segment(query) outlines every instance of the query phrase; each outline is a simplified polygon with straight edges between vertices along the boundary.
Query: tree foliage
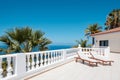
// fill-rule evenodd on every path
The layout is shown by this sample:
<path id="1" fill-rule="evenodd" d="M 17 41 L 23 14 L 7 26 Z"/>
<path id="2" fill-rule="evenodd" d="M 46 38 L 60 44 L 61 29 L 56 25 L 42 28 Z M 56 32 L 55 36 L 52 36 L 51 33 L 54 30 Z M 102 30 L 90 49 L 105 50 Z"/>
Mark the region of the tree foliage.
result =
<path id="1" fill-rule="evenodd" d="M 120 9 L 117 9 L 112 11 L 108 14 L 107 19 L 105 23 L 106 27 L 105 29 L 107 30 L 112 29 L 118 27 L 120 27 Z"/>
<path id="2" fill-rule="evenodd" d="M 48 39 L 44 37 L 44 35 L 45 33 L 39 30 L 33 31 L 31 28 L 27 27 L 20 28 L 16 27 L 18 28 L 12 29 L 6 32 L 6 34 L 1 36 L 0 39 L 0 41 L 4 43 L 7 47 L 8 48 L 0 48 L 0 51 L 3 52 L 7 53 L 20 52 L 25 52 L 23 53 L 27 52 L 30 52 L 34 50 L 35 48 L 39 50 L 44 50 L 48 49 L 47 46 L 47 45 L 51 43 L 52 42 Z"/>
<path id="3" fill-rule="evenodd" d="M 85 36 L 89 37 L 92 33 L 93 34 L 103 31 L 101 29 L 103 28 L 97 25 L 99 24 L 91 24 L 93 25 L 89 25 L 87 29 L 86 27 L 85 34 Z"/>
<path id="4" fill-rule="evenodd" d="M 77 45 L 76 45 L 72 47 L 77 48 L 80 43 L 81 47 L 91 47 L 91 45 L 86 43 L 88 42 L 88 40 L 84 40 L 82 39 L 80 40 L 76 40 Z"/>

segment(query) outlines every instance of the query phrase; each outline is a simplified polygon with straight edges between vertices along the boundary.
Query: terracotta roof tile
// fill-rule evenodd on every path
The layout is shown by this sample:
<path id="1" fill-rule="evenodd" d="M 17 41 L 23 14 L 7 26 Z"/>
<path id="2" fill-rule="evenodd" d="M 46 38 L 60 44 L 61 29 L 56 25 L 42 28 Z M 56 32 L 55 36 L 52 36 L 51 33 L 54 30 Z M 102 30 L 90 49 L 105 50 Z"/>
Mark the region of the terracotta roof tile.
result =
<path id="1" fill-rule="evenodd" d="M 90 35 L 93 36 L 105 34 L 116 32 L 120 32 L 120 27 L 119 27 L 117 28 L 116 28 L 109 30 L 97 33 Z"/>

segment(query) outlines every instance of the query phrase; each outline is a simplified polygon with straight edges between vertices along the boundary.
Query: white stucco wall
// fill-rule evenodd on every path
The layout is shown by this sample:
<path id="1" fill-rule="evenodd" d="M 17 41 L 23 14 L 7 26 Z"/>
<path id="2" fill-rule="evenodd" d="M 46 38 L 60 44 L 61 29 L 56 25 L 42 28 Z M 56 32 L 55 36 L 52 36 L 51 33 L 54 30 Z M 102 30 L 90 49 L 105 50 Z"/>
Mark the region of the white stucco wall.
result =
<path id="1" fill-rule="evenodd" d="M 115 52 L 120 52 L 120 32 L 116 32 L 112 33 L 104 34 L 93 36 L 95 39 L 95 46 L 98 47 L 99 47 L 99 41 L 102 40 L 108 40 L 109 42 L 110 51 Z"/>

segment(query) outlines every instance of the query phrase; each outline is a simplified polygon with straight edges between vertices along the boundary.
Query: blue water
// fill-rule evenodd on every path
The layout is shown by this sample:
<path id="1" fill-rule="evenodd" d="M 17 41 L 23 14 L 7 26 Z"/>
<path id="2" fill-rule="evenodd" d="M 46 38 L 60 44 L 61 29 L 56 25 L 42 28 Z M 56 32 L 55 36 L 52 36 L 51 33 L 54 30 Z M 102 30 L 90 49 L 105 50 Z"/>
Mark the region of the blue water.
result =
<path id="1" fill-rule="evenodd" d="M 54 50 L 63 49 L 67 49 L 72 47 L 72 45 L 49 45 L 48 48 L 50 50 Z"/>
<path id="2" fill-rule="evenodd" d="M 72 45 L 48 45 L 48 50 L 52 50 L 65 49 L 72 48 Z M 0 44 L 0 48 L 6 48 L 6 46 L 1 45 L 3 46 L 1 46 Z M 4 52 L 0 52 L 0 55 L 6 54 Z M 36 50 L 35 49 L 35 51 L 36 51 Z"/>

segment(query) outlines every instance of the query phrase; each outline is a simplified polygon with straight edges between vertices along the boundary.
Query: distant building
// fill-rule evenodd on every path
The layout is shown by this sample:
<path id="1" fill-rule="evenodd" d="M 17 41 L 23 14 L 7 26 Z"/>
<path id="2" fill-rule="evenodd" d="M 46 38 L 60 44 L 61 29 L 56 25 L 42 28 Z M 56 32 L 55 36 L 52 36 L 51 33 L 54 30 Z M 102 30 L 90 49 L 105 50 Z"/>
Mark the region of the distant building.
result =
<path id="1" fill-rule="evenodd" d="M 120 27 L 119 27 L 117 28 L 116 28 L 102 32 L 101 32 L 94 34 L 91 35 L 93 40 L 92 41 L 92 42 L 95 47 L 99 47 L 108 46 L 110 47 L 110 51 L 113 52 L 120 52 Z"/>

